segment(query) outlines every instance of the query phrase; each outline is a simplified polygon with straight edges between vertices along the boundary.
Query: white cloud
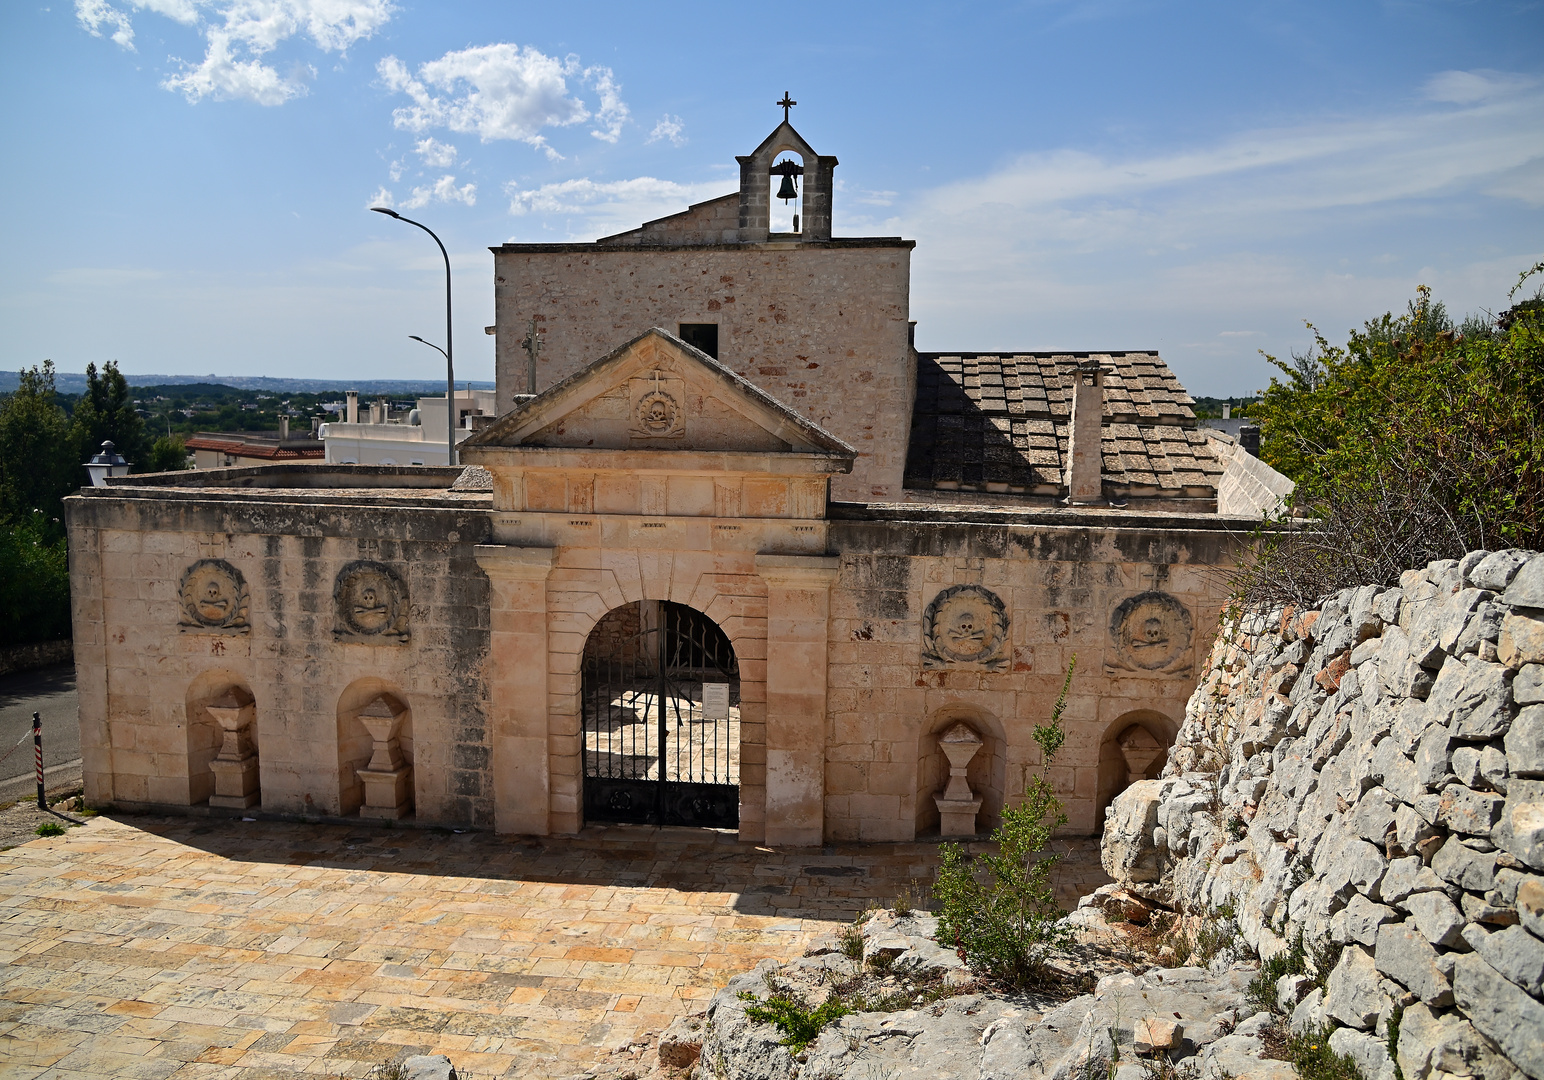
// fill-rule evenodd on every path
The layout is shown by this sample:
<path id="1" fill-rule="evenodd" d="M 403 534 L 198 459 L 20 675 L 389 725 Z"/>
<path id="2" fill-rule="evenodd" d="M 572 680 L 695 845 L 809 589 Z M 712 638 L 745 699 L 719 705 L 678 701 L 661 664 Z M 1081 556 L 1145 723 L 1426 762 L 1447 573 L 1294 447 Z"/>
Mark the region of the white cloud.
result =
<path id="1" fill-rule="evenodd" d="M 618 141 L 622 128 L 630 117 L 630 110 L 620 96 L 620 87 L 615 81 L 612 68 L 593 66 L 584 70 L 583 75 L 586 84 L 592 86 L 600 98 L 600 105 L 594 117 L 603 127 L 591 130 L 592 136 L 613 144 Z"/>
<path id="2" fill-rule="evenodd" d="M 132 25 L 126 14 L 112 7 L 104 0 L 76 0 L 76 16 L 81 25 L 94 36 L 102 37 L 104 27 L 111 30 L 110 39 L 122 47 L 134 51 Z"/>
<path id="3" fill-rule="evenodd" d="M 1461 104 L 1472 104 L 1512 95 L 1536 86 L 1539 80 L 1522 74 L 1501 72 L 1487 69 L 1479 69 L 1472 71 L 1449 70 L 1433 76 L 1426 84 L 1425 95 L 1428 100 Z"/>
<path id="4" fill-rule="evenodd" d="M 1426 281 L 1459 313 L 1499 302 L 1507 276 L 1488 261 L 1516 270 L 1538 259 L 1538 236 L 1495 228 L 1499 220 L 1531 221 L 1544 201 L 1544 85 L 1498 72 L 1448 73 L 1427 82 L 1426 100 L 1392 110 L 1290 127 L 1252 129 L 1209 143 L 1121 156 L 1071 146 L 1028 155 L 992 172 L 900 198 L 889 219 L 864 223 L 874 233 L 897 233 L 917 239 L 912 306 L 926 348 L 1052 348 L 1165 347 L 1181 376 L 1199 393 L 1236 378 L 1262 384 L 1255 346 L 1280 355 L 1303 344 L 1302 320 L 1309 317 L 1336 334 L 1382 310 L 1401 308 L 1416 284 Z M 1440 268 L 1453 291 L 1415 262 L 1437 248 L 1452 252 Z M 838 203 L 838 232 L 865 209 L 850 198 Z M 1487 269 L 1454 278 L 1454 266 L 1483 256 Z"/>
<path id="5" fill-rule="evenodd" d="M 584 178 L 546 184 L 534 189 L 523 189 L 511 182 L 503 189 L 510 199 L 509 212 L 517 216 L 537 215 L 561 220 L 563 231 L 573 239 L 590 239 L 637 227 L 645 221 L 685 210 L 689 204 L 726 193 L 722 180 L 695 184 L 681 184 L 649 176 L 624 180 L 599 182 Z"/>
<path id="6" fill-rule="evenodd" d="M 432 168 L 447 168 L 457 163 L 458 151 L 454 145 L 438 141 L 432 137 L 427 137 L 415 143 L 415 150 L 422 158 L 426 166 Z"/>
<path id="7" fill-rule="evenodd" d="M 395 205 L 393 193 L 381 185 L 373 196 L 367 201 L 366 206 L 371 207 L 381 206 L 382 207 L 391 208 Z"/>
<path id="8" fill-rule="evenodd" d="M 275 106 L 307 92 L 305 78 L 314 77 L 314 68 L 304 64 L 293 66 L 288 77 L 261 59 L 290 38 L 303 37 L 325 52 L 341 52 L 359 40 L 369 38 L 389 20 L 394 10 L 390 0 L 128 0 L 127 8 L 155 13 L 187 26 L 197 26 L 207 43 L 203 60 L 195 64 L 182 62 L 182 71 L 163 80 L 162 87 L 183 93 L 189 101 L 242 99 Z M 111 38 L 125 48 L 133 49 L 133 28 L 127 11 L 104 0 L 76 0 L 76 18 L 88 32 L 100 37 L 104 28 L 112 28 Z"/>
<path id="9" fill-rule="evenodd" d="M 432 201 L 446 203 L 459 202 L 470 207 L 475 204 L 476 185 L 469 183 L 457 189 L 455 182 L 455 177 L 451 175 L 444 175 L 432 185 L 415 187 L 408 198 L 401 203 L 402 208 L 411 209 L 422 207 Z"/>
<path id="10" fill-rule="evenodd" d="M 575 55 L 559 60 L 530 47 L 501 43 L 452 52 L 420 66 L 416 78 L 399 58 L 387 55 L 376 68 L 388 91 L 406 94 L 413 104 L 394 109 L 393 120 L 397 128 L 421 133 L 434 127 L 478 135 L 482 141 L 505 140 L 521 141 L 544 151 L 551 159 L 562 159 L 541 133 L 544 128 L 570 126 L 594 118 L 598 125 L 591 133 L 604 141 L 616 142 L 630 114 L 609 67 L 582 67 Z M 570 78 L 593 89 L 600 99 L 594 113 L 569 87 Z"/>
<path id="11" fill-rule="evenodd" d="M 646 141 L 650 143 L 666 139 L 675 147 L 683 146 L 687 141 L 683 134 L 684 130 L 684 124 L 681 118 L 667 113 L 655 124 Z"/>

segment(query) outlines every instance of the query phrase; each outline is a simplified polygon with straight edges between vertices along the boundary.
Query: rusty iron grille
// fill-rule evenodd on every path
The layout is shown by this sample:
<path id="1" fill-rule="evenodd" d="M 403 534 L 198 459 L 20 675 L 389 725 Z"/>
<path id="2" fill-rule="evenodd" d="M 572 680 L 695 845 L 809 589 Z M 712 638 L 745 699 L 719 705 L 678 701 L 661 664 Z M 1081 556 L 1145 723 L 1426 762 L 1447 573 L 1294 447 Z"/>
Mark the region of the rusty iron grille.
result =
<path id="1" fill-rule="evenodd" d="M 740 684 L 738 664 L 728 638 L 711 619 L 689 607 L 665 601 L 641 601 L 613 610 L 598 623 L 587 640 L 582 665 L 582 724 L 584 740 L 584 806 L 586 821 L 730 828 L 738 825 L 740 745 Z"/>

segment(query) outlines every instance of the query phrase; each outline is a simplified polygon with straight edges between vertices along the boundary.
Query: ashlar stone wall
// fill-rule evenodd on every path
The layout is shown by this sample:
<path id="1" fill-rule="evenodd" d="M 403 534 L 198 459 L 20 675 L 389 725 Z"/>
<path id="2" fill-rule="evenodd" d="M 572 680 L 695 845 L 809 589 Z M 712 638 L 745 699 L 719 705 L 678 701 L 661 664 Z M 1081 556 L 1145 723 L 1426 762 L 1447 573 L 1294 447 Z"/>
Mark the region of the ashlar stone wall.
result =
<path id="1" fill-rule="evenodd" d="M 413 769 L 413 796 L 419 816 L 449 824 L 493 826 L 483 667 L 488 647 L 488 582 L 473 558 L 473 546 L 489 534 L 486 509 L 382 507 L 364 492 L 303 505 L 277 492 L 179 493 L 182 497 L 111 489 L 67 500 L 75 643 L 87 801 L 133 809 L 166 809 L 206 804 L 214 789 L 209 763 L 222 748 L 222 732 L 209 711 L 231 693 L 252 703 L 260 808 L 294 814 L 351 815 L 364 797 L 356 772 L 370 762 L 372 742 L 357 714 L 383 693 L 405 706 L 398 744 Z"/>
<path id="2" fill-rule="evenodd" d="M 1385 1047 L 1387 1022 L 1402 1008 L 1396 1059 L 1406 1080 L 1462 1075 L 1498 1080 L 1544 1077 L 1544 554 L 1478 551 L 1404 573 L 1397 587 L 1345 590 L 1314 611 L 1280 610 L 1249 615 L 1219 637 L 1162 778 L 1136 784 L 1115 801 L 1104 836 L 1105 867 L 1118 882 L 1149 898 L 1193 913 L 1231 906 L 1246 941 L 1268 958 L 1297 938 L 1344 947 L 1321 992 L 1301 977 L 1278 988 L 1297 1025 L 1330 1023 L 1334 1049 L 1357 1056 L 1368 1076 L 1394 1075 Z"/>
<path id="3" fill-rule="evenodd" d="M 832 498 L 857 501 L 900 498 L 916 372 L 908 340 L 910 240 L 841 241 L 633 248 L 586 245 L 505 245 L 495 249 L 498 411 L 506 414 L 526 385 L 527 355 L 520 345 L 533 317 L 542 336 L 536 388 L 543 391 L 654 326 L 676 333 L 681 323 L 713 323 L 719 326 L 719 361 L 860 452 L 853 473 L 832 480 Z"/>
<path id="4" fill-rule="evenodd" d="M 833 521 L 830 544 L 842 557 L 830 604 L 825 830 L 828 839 L 903 840 L 938 830 L 939 814 L 932 796 L 943 788 L 948 771 L 936 737 L 961 720 L 986 744 L 971 764 L 971 787 L 984 798 L 976 826 L 984 832 L 994 826 L 1002 807 L 1024 791 L 1026 771 L 1039 765 L 1032 727 L 1047 720 L 1074 654 L 1078 660 L 1064 720 L 1068 740 L 1052 775 L 1069 814 L 1069 833 L 1097 833 L 1103 803 L 1126 785 L 1129 774 L 1116 739 L 1135 726 L 1165 748 L 1177 731 L 1226 595 L 1218 568 L 1230 558 L 1232 539 L 1216 527 L 1129 527 L 1114 514 L 1095 514 L 1061 524 L 997 525 L 941 521 Z M 949 644 L 949 613 L 977 597 L 989 622 L 980 653 Z M 1132 629 L 1146 634 L 1152 621 L 1155 644 L 1131 640 Z M 1164 763 L 1158 755 L 1149 764 L 1153 776 Z"/>

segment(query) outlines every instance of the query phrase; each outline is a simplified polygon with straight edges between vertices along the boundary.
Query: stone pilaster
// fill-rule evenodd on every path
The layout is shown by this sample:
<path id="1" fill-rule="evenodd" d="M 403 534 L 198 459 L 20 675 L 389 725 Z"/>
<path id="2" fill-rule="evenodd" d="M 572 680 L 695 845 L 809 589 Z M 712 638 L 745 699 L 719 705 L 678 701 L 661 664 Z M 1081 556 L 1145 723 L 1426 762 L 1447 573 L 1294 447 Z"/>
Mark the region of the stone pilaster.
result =
<path id="1" fill-rule="evenodd" d="M 766 771 L 766 812 L 765 841 L 768 845 L 813 846 L 823 842 L 828 629 L 831 586 L 839 573 L 840 559 L 834 556 L 757 555 L 756 572 L 767 584 Z"/>
<path id="2" fill-rule="evenodd" d="M 557 553 L 551 548 L 479 545 L 474 548 L 475 557 L 490 580 L 490 656 L 488 670 L 495 822 L 497 832 L 539 835 L 550 834 L 549 801 L 547 580 Z"/>

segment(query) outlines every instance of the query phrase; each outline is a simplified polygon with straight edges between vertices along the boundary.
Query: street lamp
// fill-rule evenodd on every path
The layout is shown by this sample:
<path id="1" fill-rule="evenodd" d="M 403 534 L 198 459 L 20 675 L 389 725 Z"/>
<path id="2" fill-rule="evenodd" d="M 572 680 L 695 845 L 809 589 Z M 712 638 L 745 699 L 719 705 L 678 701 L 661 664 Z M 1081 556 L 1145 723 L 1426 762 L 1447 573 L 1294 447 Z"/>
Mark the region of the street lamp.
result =
<path id="1" fill-rule="evenodd" d="M 86 464 L 93 486 L 105 486 L 105 479 L 109 476 L 122 476 L 128 473 L 131 464 L 116 452 L 115 445 L 110 439 L 102 442 L 100 452 L 92 457 Z"/>
<path id="2" fill-rule="evenodd" d="M 410 339 L 424 344 L 438 352 L 447 359 L 448 370 L 450 363 L 450 358 L 446 351 L 433 343 L 417 335 L 408 335 Z M 456 412 L 452 409 L 451 416 L 451 420 L 453 427 L 456 417 Z M 454 435 L 452 431 L 452 443 L 454 439 Z M 450 391 L 453 395 L 453 386 Z"/>
<path id="3" fill-rule="evenodd" d="M 431 236 L 439 247 L 445 262 L 446 276 L 447 345 L 441 352 L 447 360 L 447 398 L 448 420 L 447 441 L 448 461 L 451 466 L 456 464 L 455 436 L 457 413 L 455 402 L 451 305 L 451 271 L 448 253 L 437 235 L 425 225 L 407 218 L 388 208 L 372 206 L 371 210 L 420 228 Z"/>

